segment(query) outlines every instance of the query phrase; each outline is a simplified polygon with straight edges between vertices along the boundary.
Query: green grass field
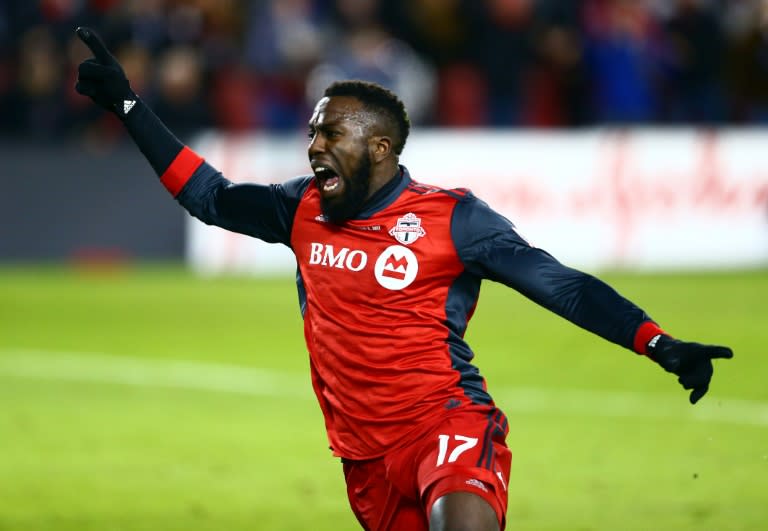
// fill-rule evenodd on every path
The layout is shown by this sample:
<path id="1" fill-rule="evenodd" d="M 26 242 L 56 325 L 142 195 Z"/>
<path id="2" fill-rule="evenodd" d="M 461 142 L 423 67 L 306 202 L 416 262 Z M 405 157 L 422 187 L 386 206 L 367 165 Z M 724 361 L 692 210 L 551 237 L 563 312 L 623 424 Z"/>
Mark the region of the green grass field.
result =
<path id="1" fill-rule="evenodd" d="M 339 463 L 328 452 L 320 413 L 311 393 L 297 299 L 291 279 L 201 278 L 174 267 L 127 268 L 110 271 L 33 267 L 0 268 L 0 531 L 351 530 L 358 528 L 347 506 Z M 673 377 L 645 359 L 599 339 L 550 314 L 502 286 L 486 284 L 467 336 L 496 401 L 508 413 L 513 461 L 508 519 L 510 530 L 759 530 L 768 526 L 768 271 L 730 274 L 600 275 L 678 337 L 733 346 L 735 359 L 717 362 L 711 392 L 693 408 Z"/>

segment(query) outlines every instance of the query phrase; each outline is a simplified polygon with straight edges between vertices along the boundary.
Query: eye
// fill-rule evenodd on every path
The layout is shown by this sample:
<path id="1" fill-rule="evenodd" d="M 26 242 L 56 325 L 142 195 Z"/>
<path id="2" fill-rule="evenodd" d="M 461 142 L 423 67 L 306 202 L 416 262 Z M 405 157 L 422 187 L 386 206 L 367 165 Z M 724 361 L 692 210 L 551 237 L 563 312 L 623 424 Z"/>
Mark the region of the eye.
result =
<path id="1" fill-rule="evenodd" d="M 307 133 L 308 138 L 310 139 L 314 138 L 315 134 L 315 130 L 313 129 L 309 129 Z"/>

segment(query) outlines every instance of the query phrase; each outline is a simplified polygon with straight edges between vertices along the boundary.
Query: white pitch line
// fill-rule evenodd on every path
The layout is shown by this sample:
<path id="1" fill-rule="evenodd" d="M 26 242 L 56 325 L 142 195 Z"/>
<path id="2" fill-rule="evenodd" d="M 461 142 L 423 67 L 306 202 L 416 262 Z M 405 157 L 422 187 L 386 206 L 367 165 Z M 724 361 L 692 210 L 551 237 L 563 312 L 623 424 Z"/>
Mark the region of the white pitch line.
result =
<path id="1" fill-rule="evenodd" d="M 182 360 L 149 359 L 91 353 L 56 352 L 39 350 L 0 349 L 0 374 L 23 378 L 107 383 L 140 386 L 190 389 L 267 396 L 289 396 L 303 398 L 312 398 L 310 377 L 270 370 Z"/>
<path id="2" fill-rule="evenodd" d="M 43 350 L 9 349 L 0 349 L 0 375 L 21 378 L 105 383 L 152 387 L 176 388 L 264 396 L 286 396 L 303 399 L 313 399 L 309 375 L 272 370 L 203 362 L 151 359 L 90 353 L 59 352 Z M 490 390 L 498 405 L 508 412 L 562 414 L 605 417 L 632 417 L 658 419 L 691 420 L 768 427 L 768 402 L 724 398 L 710 394 L 694 407 L 688 404 L 686 391 L 663 393 L 517 387 L 502 387 Z"/>

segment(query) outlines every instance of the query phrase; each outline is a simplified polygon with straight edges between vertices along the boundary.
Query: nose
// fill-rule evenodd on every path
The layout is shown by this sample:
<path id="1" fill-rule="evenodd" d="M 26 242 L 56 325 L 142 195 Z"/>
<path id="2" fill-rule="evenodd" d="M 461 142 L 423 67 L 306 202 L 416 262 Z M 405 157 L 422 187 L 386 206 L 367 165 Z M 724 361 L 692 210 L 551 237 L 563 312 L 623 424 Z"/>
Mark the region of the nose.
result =
<path id="1" fill-rule="evenodd" d="M 314 134 L 310 140 L 308 147 L 308 152 L 310 159 L 317 155 L 325 151 L 325 143 L 323 139 L 321 134 L 319 132 Z"/>

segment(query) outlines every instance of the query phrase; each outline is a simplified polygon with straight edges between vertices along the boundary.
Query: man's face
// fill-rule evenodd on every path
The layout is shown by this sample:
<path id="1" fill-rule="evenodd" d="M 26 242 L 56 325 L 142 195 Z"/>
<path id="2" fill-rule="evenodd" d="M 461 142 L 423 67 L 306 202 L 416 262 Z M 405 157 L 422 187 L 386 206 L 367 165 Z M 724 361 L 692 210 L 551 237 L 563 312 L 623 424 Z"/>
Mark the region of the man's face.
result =
<path id="1" fill-rule="evenodd" d="M 316 177 L 316 183 L 320 192 L 322 212 L 332 223 L 341 223 L 357 214 L 368 196 L 371 171 L 371 161 L 368 144 L 372 115 L 364 110 L 362 105 L 355 97 L 324 97 L 318 102 L 309 123 L 310 142 L 308 148 L 309 161 Z"/>

